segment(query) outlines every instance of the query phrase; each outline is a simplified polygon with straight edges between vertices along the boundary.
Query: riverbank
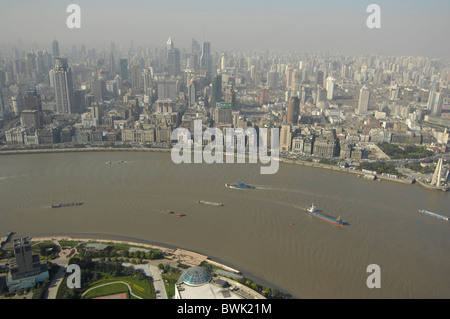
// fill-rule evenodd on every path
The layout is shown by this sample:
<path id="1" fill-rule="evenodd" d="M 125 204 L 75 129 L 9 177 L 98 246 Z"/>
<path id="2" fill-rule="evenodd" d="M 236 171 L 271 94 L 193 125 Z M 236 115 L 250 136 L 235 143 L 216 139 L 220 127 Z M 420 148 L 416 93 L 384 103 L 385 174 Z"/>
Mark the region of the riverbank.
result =
<path id="1" fill-rule="evenodd" d="M 75 241 L 81 243 L 102 243 L 109 244 L 107 243 L 125 245 L 147 249 L 161 250 L 168 259 L 179 261 L 190 266 L 199 266 L 201 263 L 206 262 L 230 272 L 237 274 L 241 273 L 240 271 L 231 267 L 210 259 L 209 257 L 204 255 L 179 248 L 171 248 L 150 244 L 128 241 L 97 238 L 81 238 L 66 236 L 47 236 L 43 237 L 31 237 L 32 241 L 38 242 L 51 241 Z"/>
<path id="2" fill-rule="evenodd" d="M 313 162 L 284 159 L 279 160 L 284 163 L 297 165 L 301 165 L 310 167 L 321 168 L 347 173 L 355 174 L 363 177 L 371 174 L 360 171 L 344 168 L 332 165 L 324 164 Z M 375 179 L 397 182 L 405 184 L 413 184 L 413 180 L 408 180 L 400 178 L 394 178 L 377 174 Z"/>
<path id="3" fill-rule="evenodd" d="M 88 147 L 86 148 L 66 148 L 44 149 L 32 149 L 0 151 L 0 155 L 36 154 L 45 153 L 59 153 L 82 152 L 155 152 L 171 152 L 171 148 L 154 148 L 132 147 L 127 148 L 117 147 Z M 344 168 L 334 165 L 330 165 L 307 161 L 286 159 L 287 158 L 280 158 L 280 162 L 290 164 L 302 165 L 310 167 L 321 168 L 347 173 L 355 174 L 363 177 L 370 174 L 361 171 Z M 408 179 L 400 178 L 396 178 L 380 175 L 376 175 L 376 179 L 380 181 L 383 180 L 405 184 L 411 185 L 415 182 L 414 178 Z M 246 153 L 245 159 L 248 160 L 248 156 Z M 235 158 L 239 155 L 235 154 Z"/>
<path id="4" fill-rule="evenodd" d="M 89 147 L 85 148 L 69 148 L 35 149 L 11 150 L 4 151 L 0 151 L 0 155 L 9 155 L 28 154 L 51 153 L 59 153 L 82 152 L 112 152 L 116 151 L 135 152 L 143 151 L 158 152 L 169 152 L 172 150 L 168 148 L 140 148 L 136 147 L 126 148 L 125 147 L 121 148 L 107 147 L 108 148 L 102 147 Z"/>

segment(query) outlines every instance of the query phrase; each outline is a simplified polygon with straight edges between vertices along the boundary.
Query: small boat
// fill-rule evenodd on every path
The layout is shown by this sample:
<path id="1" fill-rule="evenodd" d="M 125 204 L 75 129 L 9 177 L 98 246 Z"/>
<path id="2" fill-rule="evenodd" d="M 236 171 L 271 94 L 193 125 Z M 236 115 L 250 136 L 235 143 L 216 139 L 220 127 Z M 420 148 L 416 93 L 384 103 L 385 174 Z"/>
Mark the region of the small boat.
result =
<path id="1" fill-rule="evenodd" d="M 112 162 L 111 161 L 107 161 L 106 164 L 111 164 Z"/>
<path id="2" fill-rule="evenodd" d="M 68 203 L 56 204 L 52 204 L 52 208 L 68 207 L 71 206 L 79 206 L 83 204 L 83 202 L 77 202 L 73 203 Z"/>
<path id="3" fill-rule="evenodd" d="M 172 215 L 180 217 L 186 216 L 184 215 L 186 214 L 177 212 L 171 211 L 166 212 L 170 215 Z"/>
<path id="4" fill-rule="evenodd" d="M 305 209 L 311 214 L 324 220 L 336 225 L 343 226 L 346 222 L 339 216 L 338 218 L 334 219 L 332 218 L 319 213 L 314 205 L 315 204 L 313 204 Z"/>
<path id="5" fill-rule="evenodd" d="M 253 186 L 247 185 L 243 183 L 239 182 L 238 184 L 225 184 L 226 187 L 234 189 L 254 189 L 257 187 Z"/>
<path id="6" fill-rule="evenodd" d="M 198 203 L 203 204 L 214 206 L 224 206 L 224 204 L 222 203 L 212 202 L 201 200 L 199 201 L 198 202 Z"/>

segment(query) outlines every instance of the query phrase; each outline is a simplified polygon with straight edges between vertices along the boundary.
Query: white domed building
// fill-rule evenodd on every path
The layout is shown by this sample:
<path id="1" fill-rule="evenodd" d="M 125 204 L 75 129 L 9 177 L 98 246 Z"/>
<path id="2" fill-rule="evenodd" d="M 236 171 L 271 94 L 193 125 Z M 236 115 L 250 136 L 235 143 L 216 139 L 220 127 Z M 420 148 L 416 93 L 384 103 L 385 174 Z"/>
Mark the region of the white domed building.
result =
<path id="1" fill-rule="evenodd" d="M 230 285 L 227 281 L 221 279 L 213 280 L 210 273 L 207 269 L 200 267 L 191 267 L 184 271 L 181 275 L 175 286 L 175 299 L 245 299 L 229 289 Z"/>

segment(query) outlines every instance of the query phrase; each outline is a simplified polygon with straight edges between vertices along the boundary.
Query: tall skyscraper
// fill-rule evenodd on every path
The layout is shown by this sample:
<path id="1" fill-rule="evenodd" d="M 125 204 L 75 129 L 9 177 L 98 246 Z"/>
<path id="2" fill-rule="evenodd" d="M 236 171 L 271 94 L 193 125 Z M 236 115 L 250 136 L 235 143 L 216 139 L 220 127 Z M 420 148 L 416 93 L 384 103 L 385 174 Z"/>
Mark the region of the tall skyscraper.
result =
<path id="1" fill-rule="evenodd" d="M 317 70 L 316 77 L 316 85 L 321 86 L 323 86 L 324 72 L 320 70 L 318 72 Z"/>
<path id="2" fill-rule="evenodd" d="M 194 106 L 196 102 L 196 86 L 195 81 L 191 80 L 189 83 L 188 90 L 188 102 L 190 107 Z"/>
<path id="3" fill-rule="evenodd" d="M 369 106 L 370 94 L 370 90 L 365 86 L 363 86 L 360 90 L 359 100 L 358 105 L 358 110 L 357 108 L 358 114 L 362 114 L 368 111 Z"/>
<path id="4" fill-rule="evenodd" d="M 222 75 L 216 75 L 213 80 L 211 86 L 210 106 L 214 108 L 215 106 L 216 108 L 216 103 L 220 101 L 222 98 Z"/>
<path id="5" fill-rule="evenodd" d="M 288 108 L 287 117 L 287 123 L 297 124 L 298 123 L 299 109 L 299 98 L 296 96 L 294 96 L 289 98 Z"/>
<path id="6" fill-rule="evenodd" d="M 443 100 L 444 96 L 442 92 L 435 91 L 431 90 L 429 95 L 427 107 L 427 109 L 431 111 L 431 115 L 439 115 L 441 112 L 443 104 Z"/>
<path id="7" fill-rule="evenodd" d="M 167 42 L 167 65 L 168 69 L 167 69 L 170 76 L 176 76 L 180 75 L 181 71 L 180 62 L 180 51 L 176 48 L 174 47 L 174 43 L 172 39 L 173 38 L 169 38 Z"/>
<path id="8" fill-rule="evenodd" d="M 334 92 L 335 80 L 333 77 L 328 77 L 327 80 L 326 84 L 327 98 L 328 100 L 332 100 L 334 96 Z"/>
<path id="9" fill-rule="evenodd" d="M 290 124 L 284 124 L 281 126 L 280 135 L 280 142 L 279 146 L 281 151 L 290 151 L 291 149 L 292 137 L 291 128 Z"/>
<path id="10" fill-rule="evenodd" d="M 53 58 L 59 57 L 60 56 L 59 45 L 57 40 L 55 39 L 52 43 L 52 50 Z"/>
<path id="11" fill-rule="evenodd" d="M 210 42 L 203 42 L 202 45 L 202 50 L 200 58 L 200 68 L 206 71 L 211 72 L 212 68 L 212 63 Z"/>
<path id="12" fill-rule="evenodd" d="M 119 74 L 123 81 L 128 79 L 128 63 L 127 59 L 123 58 L 119 60 Z"/>
<path id="13" fill-rule="evenodd" d="M 141 80 L 141 71 L 139 63 L 134 63 L 131 67 L 131 78 L 132 92 L 137 93 L 139 93 L 141 90 L 141 84 L 140 86 Z"/>
<path id="14" fill-rule="evenodd" d="M 106 99 L 106 92 L 107 94 L 106 87 L 106 83 L 105 81 L 101 79 L 97 79 L 91 83 L 91 91 L 94 96 L 94 100 L 97 101 L 101 101 L 105 99 Z"/>
<path id="15" fill-rule="evenodd" d="M 267 78 L 267 85 L 269 89 L 274 90 L 278 88 L 278 81 L 279 75 L 277 71 L 276 70 L 272 70 L 268 73 Z"/>
<path id="16" fill-rule="evenodd" d="M 72 73 L 71 69 L 68 64 L 68 59 L 63 57 L 56 57 L 55 60 L 55 67 L 50 71 L 50 75 L 53 79 L 53 84 L 55 88 L 56 109 L 57 113 L 64 114 L 70 114 L 74 113 L 73 106 L 73 90 Z"/>

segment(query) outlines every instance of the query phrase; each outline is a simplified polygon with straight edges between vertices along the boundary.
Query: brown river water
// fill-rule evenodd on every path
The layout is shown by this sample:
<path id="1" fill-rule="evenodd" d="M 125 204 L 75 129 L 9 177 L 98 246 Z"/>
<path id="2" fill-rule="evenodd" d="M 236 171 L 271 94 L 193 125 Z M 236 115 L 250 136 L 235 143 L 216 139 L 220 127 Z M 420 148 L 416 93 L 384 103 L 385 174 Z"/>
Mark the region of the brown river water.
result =
<path id="1" fill-rule="evenodd" d="M 121 238 L 182 248 L 200 253 L 239 270 L 246 276 L 260 283 L 290 294 L 295 298 L 450 298 L 450 223 L 418 212 L 423 209 L 450 217 L 450 194 L 423 189 L 418 185 L 408 185 L 386 181 L 369 181 L 351 174 L 291 164 L 281 163 L 278 172 L 272 175 L 260 175 L 260 164 L 173 164 L 169 153 L 139 152 L 95 152 L 91 153 L 69 153 L 13 155 L 0 156 L 0 233 L 2 237 L 9 231 L 15 231 L 19 235 L 75 235 L 111 239 Z M 349 224 L 342 227 L 331 224 L 307 213 L 304 208 L 312 202 L 328 216 L 344 218 Z M 366 268 L 373 263 L 380 267 L 380 288 L 368 288 L 366 281 L 370 274 Z M 240 182 L 257 186 L 255 190 L 234 190 L 225 187 L 225 183 Z M 52 203 L 85 202 L 82 206 L 51 209 Z M 225 203 L 222 207 L 198 204 L 199 200 Z M 166 214 L 167 210 L 182 212 L 187 216 L 180 218 Z"/>

